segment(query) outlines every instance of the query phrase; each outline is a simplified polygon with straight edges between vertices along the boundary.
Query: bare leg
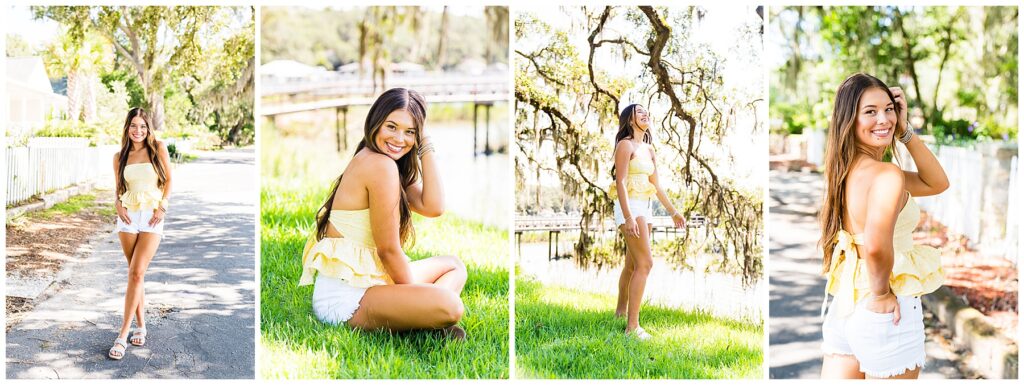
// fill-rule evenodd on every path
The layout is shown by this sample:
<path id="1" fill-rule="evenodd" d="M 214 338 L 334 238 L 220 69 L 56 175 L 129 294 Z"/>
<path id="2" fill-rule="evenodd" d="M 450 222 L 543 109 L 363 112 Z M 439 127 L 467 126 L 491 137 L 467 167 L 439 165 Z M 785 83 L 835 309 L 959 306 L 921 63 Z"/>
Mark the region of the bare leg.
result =
<path id="1" fill-rule="evenodd" d="M 864 373 L 860 372 L 860 366 L 859 362 L 853 355 L 835 354 L 826 354 L 823 359 L 821 377 L 823 379 L 865 379 Z"/>
<path id="2" fill-rule="evenodd" d="M 634 271 L 634 259 L 630 249 L 627 244 L 625 255 L 625 261 L 618 285 L 618 293 L 617 304 L 615 312 L 615 317 L 625 317 L 627 313 L 628 301 L 629 285 L 631 277 Z"/>
<path id="3" fill-rule="evenodd" d="M 645 217 L 636 218 L 639 229 L 640 237 L 625 236 L 626 245 L 633 257 L 634 265 L 633 273 L 630 278 L 627 311 L 627 322 L 626 331 L 629 332 L 639 327 L 639 314 L 648 275 L 653 264 L 653 261 L 650 248 L 649 239 L 650 232 Z"/>
<path id="4" fill-rule="evenodd" d="M 142 297 L 144 290 L 144 275 L 159 245 L 161 239 L 159 234 L 149 233 L 139 233 L 129 268 L 128 277 L 128 286 L 126 291 L 123 323 L 120 331 L 118 337 L 122 338 L 126 337 L 129 331 L 133 314 L 140 311 Z"/>
<path id="5" fill-rule="evenodd" d="M 121 242 L 122 248 L 129 266 L 131 266 L 131 263 L 135 248 L 138 236 L 138 234 L 119 232 L 119 237 Z M 136 324 L 140 327 L 145 327 L 144 318 L 144 308 L 145 304 L 144 295 L 140 297 L 140 306 L 138 306 L 135 314 Z"/>
<path id="6" fill-rule="evenodd" d="M 464 310 L 462 302 L 456 293 L 449 289 L 436 284 L 408 284 L 382 285 L 369 287 L 360 301 L 360 306 L 346 323 L 351 327 L 366 330 L 377 330 L 382 329 L 397 331 L 446 328 L 456 324 L 462 317 Z"/>
<path id="7" fill-rule="evenodd" d="M 457 257 L 451 256 L 437 256 L 415 261 L 409 263 L 413 273 L 413 278 L 415 283 L 425 283 L 434 284 L 449 289 L 457 295 L 461 294 L 467 279 L 467 272 L 464 264 Z"/>

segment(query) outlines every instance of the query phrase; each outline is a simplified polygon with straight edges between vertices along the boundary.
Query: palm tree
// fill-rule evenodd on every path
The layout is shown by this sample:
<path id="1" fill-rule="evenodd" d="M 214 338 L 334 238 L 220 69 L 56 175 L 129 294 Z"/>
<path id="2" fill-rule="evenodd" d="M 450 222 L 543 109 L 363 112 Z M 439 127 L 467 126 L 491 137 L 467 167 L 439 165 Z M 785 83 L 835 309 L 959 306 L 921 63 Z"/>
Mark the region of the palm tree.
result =
<path id="1" fill-rule="evenodd" d="M 69 120 L 80 121 L 83 117 L 86 122 L 96 121 L 96 88 L 99 82 L 98 73 L 105 58 L 104 52 L 106 48 L 101 40 L 91 34 L 84 39 L 75 39 L 68 30 L 63 29 L 58 36 L 43 54 L 44 62 L 47 67 L 47 72 L 52 75 L 65 75 L 67 80 L 66 93 L 68 102 L 67 111 Z"/>

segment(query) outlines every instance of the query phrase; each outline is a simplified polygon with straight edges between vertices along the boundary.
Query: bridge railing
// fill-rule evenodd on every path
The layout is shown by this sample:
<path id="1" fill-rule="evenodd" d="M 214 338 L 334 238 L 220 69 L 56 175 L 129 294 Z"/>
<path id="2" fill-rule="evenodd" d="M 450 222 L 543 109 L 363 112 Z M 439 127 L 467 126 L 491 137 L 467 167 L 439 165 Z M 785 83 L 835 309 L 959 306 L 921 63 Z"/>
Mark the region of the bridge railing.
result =
<path id="1" fill-rule="evenodd" d="M 344 96 L 373 96 L 381 91 L 381 85 L 375 86 L 370 78 L 340 77 L 336 79 L 311 79 L 303 81 L 275 81 L 268 78 L 261 83 L 261 94 L 265 101 L 281 100 L 286 102 L 301 98 L 306 100 Z M 398 77 L 388 78 L 385 86 L 389 88 L 400 87 L 414 89 L 425 97 L 443 95 L 508 93 L 508 78 L 504 75 L 441 75 Z"/>

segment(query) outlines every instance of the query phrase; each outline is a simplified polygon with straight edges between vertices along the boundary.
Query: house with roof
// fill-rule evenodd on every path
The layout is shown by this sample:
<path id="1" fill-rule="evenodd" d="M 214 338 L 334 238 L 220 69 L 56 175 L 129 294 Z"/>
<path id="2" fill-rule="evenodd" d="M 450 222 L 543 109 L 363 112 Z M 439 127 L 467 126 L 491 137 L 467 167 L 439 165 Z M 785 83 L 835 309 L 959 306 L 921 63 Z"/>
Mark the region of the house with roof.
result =
<path id="1" fill-rule="evenodd" d="M 5 105 L 8 110 L 7 136 L 18 136 L 25 135 L 42 126 L 50 119 L 56 118 L 60 119 L 66 115 L 67 97 L 54 92 L 41 57 L 37 56 L 30 57 L 6 57 L 6 101 Z"/>

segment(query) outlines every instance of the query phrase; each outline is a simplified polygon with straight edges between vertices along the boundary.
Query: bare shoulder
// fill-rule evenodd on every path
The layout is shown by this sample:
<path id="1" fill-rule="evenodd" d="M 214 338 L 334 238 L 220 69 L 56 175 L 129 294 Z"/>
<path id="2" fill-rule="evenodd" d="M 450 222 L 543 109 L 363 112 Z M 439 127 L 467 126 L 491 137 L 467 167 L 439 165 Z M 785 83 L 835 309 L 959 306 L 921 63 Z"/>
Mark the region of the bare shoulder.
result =
<path id="1" fill-rule="evenodd" d="M 383 154 L 367 150 L 362 151 L 353 158 L 351 162 L 349 172 L 358 175 L 364 175 L 368 177 L 367 184 L 377 181 L 387 181 L 392 179 L 397 181 L 399 177 L 399 172 L 397 163 L 391 158 Z"/>
<path id="2" fill-rule="evenodd" d="M 870 181 L 869 194 L 871 201 L 878 203 L 883 200 L 887 203 L 896 204 L 901 201 L 904 190 L 904 175 L 902 169 L 898 166 L 892 163 L 875 161 L 874 164 L 868 165 L 869 181 Z"/>
<path id="3" fill-rule="evenodd" d="M 633 147 L 633 143 L 629 140 L 623 139 L 624 140 L 619 140 L 616 144 L 615 149 L 616 147 L 616 151 L 620 151 L 622 149 L 626 149 L 632 151 L 634 146 Z"/>
<path id="4" fill-rule="evenodd" d="M 113 154 L 113 160 L 115 164 L 119 163 L 120 159 L 120 152 L 118 151 Z"/>
<path id="5" fill-rule="evenodd" d="M 903 172 L 901 168 L 893 163 L 871 160 L 870 163 L 865 165 L 865 170 L 870 176 L 871 181 L 874 183 L 894 183 L 898 182 L 902 187 L 903 181 Z"/>
<path id="6" fill-rule="evenodd" d="M 623 154 L 627 155 L 631 155 L 634 150 L 634 146 L 632 141 L 623 139 L 625 140 L 620 140 L 616 143 L 615 150 L 615 154 L 618 155 Z"/>
<path id="7" fill-rule="evenodd" d="M 156 140 L 156 146 L 159 153 L 164 154 L 164 153 L 168 153 L 168 150 L 167 145 L 165 141 Z"/>

